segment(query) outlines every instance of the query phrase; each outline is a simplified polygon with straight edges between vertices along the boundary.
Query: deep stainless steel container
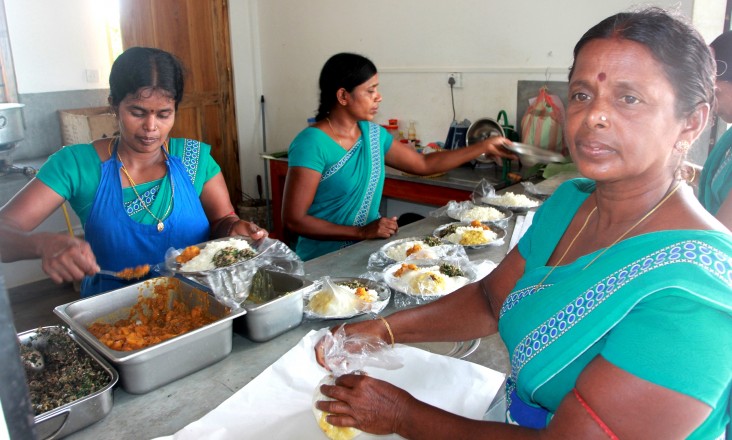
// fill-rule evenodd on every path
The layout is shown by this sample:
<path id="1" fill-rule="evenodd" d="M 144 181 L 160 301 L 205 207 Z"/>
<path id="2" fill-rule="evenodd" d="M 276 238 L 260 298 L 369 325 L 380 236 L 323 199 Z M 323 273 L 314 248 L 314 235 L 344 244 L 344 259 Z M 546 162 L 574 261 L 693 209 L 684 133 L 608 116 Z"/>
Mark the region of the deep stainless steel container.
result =
<path id="1" fill-rule="evenodd" d="M 24 128 L 21 109 L 25 106 L 24 104 L 14 103 L 0 103 L 0 149 L 6 148 L 24 139 Z"/>
<path id="2" fill-rule="evenodd" d="M 143 394 L 199 370 L 224 358 L 232 351 L 232 319 L 247 313 L 244 309 L 230 309 L 213 296 L 198 289 L 178 278 L 159 277 L 144 281 L 124 288 L 56 307 L 53 311 L 63 320 L 85 341 L 112 363 L 118 369 L 121 387 L 130 394 Z M 129 351 L 112 350 L 87 331 L 87 327 L 95 321 L 112 323 L 129 315 L 129 310 L 137 303 L 139 295 L 152 296 L 155 284 L 164 283 L 174 285 L 175 297 L 190 307 L 203 304 L 205 299 L 210 313 L 218 318 L 215 322 L 157 344 L 139 350 Z"/>
<path id="3" fill-rule="evenodd" d="M 252 282 L 252 295 L 256 296 L 256 289 L 268 288 L 272 290 L 267 294 L 275 299 L 259 304 L 255 303 L 248 299 L 242 304 L 248 313 L 234 321 L 234 331 L 242 334 L 249 339 L 258 342 L 263 342 L 271 339 L 291 329 L 300 325 L 303 319 L 303 309 L 304 305 L 303 296 L 304 292 L 313 285 L 313 282 L 301 277 L 276 271 L 260 270 L 256 276 L 267 277 L 265 282 Z"/>
<path id="4" fill-rule="evenodd" d="M 34 420 L 36 431 L 39 439 L 49 440 L 64 437 L 102 419 L 113 409 L 113 388 L 119 378 L 118 374 L 112 366 L 84 343 L 80 339 L 76 334 L 60 326 L 48 326 L 41 329 L 57 332 L 65 332 L 109 375 L 109 382 L 106 386 L 94 393 L 36 416 Z M 38 337 L 38 330 L 29 330 L 17 335 L 21 344 L 42 344 L 43 340 Z"/>

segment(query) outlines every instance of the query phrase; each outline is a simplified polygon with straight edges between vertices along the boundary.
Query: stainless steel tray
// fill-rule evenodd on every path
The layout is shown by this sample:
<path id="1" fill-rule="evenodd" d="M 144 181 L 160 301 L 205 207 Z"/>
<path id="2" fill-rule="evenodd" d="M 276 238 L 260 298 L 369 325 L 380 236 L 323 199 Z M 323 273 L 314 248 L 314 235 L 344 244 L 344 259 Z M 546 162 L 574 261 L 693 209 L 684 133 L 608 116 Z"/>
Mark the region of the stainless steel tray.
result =
<path id="1" fill-rule="evenodd" d="M 106 361 L 84 343 L 72 332 L 60 326 L 48 326 L 41 328 L 57 332 L 65 332 L 109 375 L 109 382 L 106 386 L 94 393 L 38 415 L 34 419 L 35 427 L 38 438 L 46 440 L 61 438 L 88 426 L 102 419 L 113 409 L 113 388 L 119 378 L 117 371 Z M 39 329 L 22 332 L 17 335 L 21 344 L 35 344 L 44 342 L 37 338 Z"/>
<path id="2" fill-rule="evenodd" d="M 178 299 L 191 307 L 200 304 L 201 291 L 179 278 L 158 277 L 128 286 L 124 288 L 58 306 L 54 309 L 54 313 L 70 326 L 80 337 L 114 365 L 119 372 L 121 386 L 125 391 L 135 394 L 143 394 L 199 370 L 224 358 L 232 351 L 232 320 L 246 313 L 245 309 L 230 309 L 213 296 L 207 293 L 208 312 L 219 318 L 215 322 L 157 344 L 139 350 L 127 351 L 112 350 L 91 334 L 86 327 L 98 320 L 109 323 L 128 316 L 130 308 L 137 303 L 138 295 L 149 296 L 153 294 L 154 286 L 158 283 L 176 283 L 178 287 L 174 290 Z"/>
<path id="3" fill-rule="evenodd" d="M 241 305 L 246 309 L 246 315 L 234 320 L 234 331 L 256 342 L 263 342 L 271 339 L 301 324 L 304 310 L 303 295 L 306 289 L 312 286 L 312 281 L 299 276 L 264 269 L 260 269 L 255 276 L 261 278 L 253 280 L 250 297 Z M 251 297 L 256 295 L 258 289 L 268 289 L 267 294 L 273 299 L 260 304 L 252 302 Z"/>

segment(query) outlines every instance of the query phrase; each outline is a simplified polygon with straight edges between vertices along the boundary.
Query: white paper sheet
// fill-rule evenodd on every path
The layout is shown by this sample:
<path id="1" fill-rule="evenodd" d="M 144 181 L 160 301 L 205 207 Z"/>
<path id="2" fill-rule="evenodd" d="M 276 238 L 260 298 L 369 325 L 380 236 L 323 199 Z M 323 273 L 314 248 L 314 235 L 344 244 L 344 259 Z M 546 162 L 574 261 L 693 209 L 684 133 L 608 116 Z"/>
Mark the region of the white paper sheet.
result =
<path id="1" fill-rule="evenodd" d="M 158 438 L 164 440 L 205 439 L 209 440 L 244 439 L 292 440 L 327 439 L 316 423 L 312 410 L 312 400 L 316 385 L 328 372 L 315 362 L 313 347 L 324 330 L 317 332 L 312 331 L 277 361 L 215 409 L 171 436 Z M 435 354 L 416 348 L 397 344 L 395 349 L 404 361 L 404 366 L 395 370 L 372 368 L 365 369 L 371 376 L 388 381 L 408 391 L 416 398 L 451 412 L 475 419 L 481 419 L 503 383 L 504 374 L 470 362 Z M 392 439 L 400 436 L 375 436 L 363 433 L 358 439 Z"/>
<path id="2" fill-rule="evenodd" d="M 507 252 L 508 253 L 518 242 L 531 225 L 532 221 L 533 221 L 534 211 L 528 211 L 525 216 L 520 216 L 516 218 L 514 229 L 509 245 Z"/>

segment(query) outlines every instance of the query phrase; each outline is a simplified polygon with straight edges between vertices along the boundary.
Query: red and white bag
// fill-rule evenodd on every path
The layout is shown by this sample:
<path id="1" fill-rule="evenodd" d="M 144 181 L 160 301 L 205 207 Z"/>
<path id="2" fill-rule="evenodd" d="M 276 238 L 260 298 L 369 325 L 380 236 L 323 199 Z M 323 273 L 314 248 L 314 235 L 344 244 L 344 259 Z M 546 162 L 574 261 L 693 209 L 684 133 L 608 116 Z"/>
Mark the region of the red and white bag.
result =
<path id="1" fill-rule="evenodd" d="M 563 127 L 563 108 L 561 100 L 555 95 L 550 95 L 546 87 L 542 87 L 537 97 L 532 99 L 528 108 L 521 121 L 521 142 L 564 154 L 564 147 L 562 127 Z"/>

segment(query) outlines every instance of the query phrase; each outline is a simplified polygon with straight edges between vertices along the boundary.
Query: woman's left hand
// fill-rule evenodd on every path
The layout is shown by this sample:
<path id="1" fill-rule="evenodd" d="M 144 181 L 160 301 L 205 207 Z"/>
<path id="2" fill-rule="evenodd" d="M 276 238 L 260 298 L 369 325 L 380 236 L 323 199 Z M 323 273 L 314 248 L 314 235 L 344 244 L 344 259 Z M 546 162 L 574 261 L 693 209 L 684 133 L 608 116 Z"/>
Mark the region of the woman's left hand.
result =
<path id="1" fill-rule="evenodd" d="M 238 220 L 230 229 L 229 236 L 247 236 L 255 240 L 259 240 L 268 236 L 268 231 L 260 227 L 254 223 L 242 220 Z"/>
<path id="2" fill-rule="evenodd" d="M 382 435 L 398 432 L 399 425 L 403 422 L 402 418 L 407 412 L 409 406 L 414 402 L 414 398 L 407 392 L 386 382 L 365 375 L 347 374 L 337 378 L 334 385 L 321 385 L 321 392 L 335 401 L 316 401 L 316 407 L 331 414 L 326 418 L 329 423 L 336 426 L 354 427 L 365 432 Z"/>

